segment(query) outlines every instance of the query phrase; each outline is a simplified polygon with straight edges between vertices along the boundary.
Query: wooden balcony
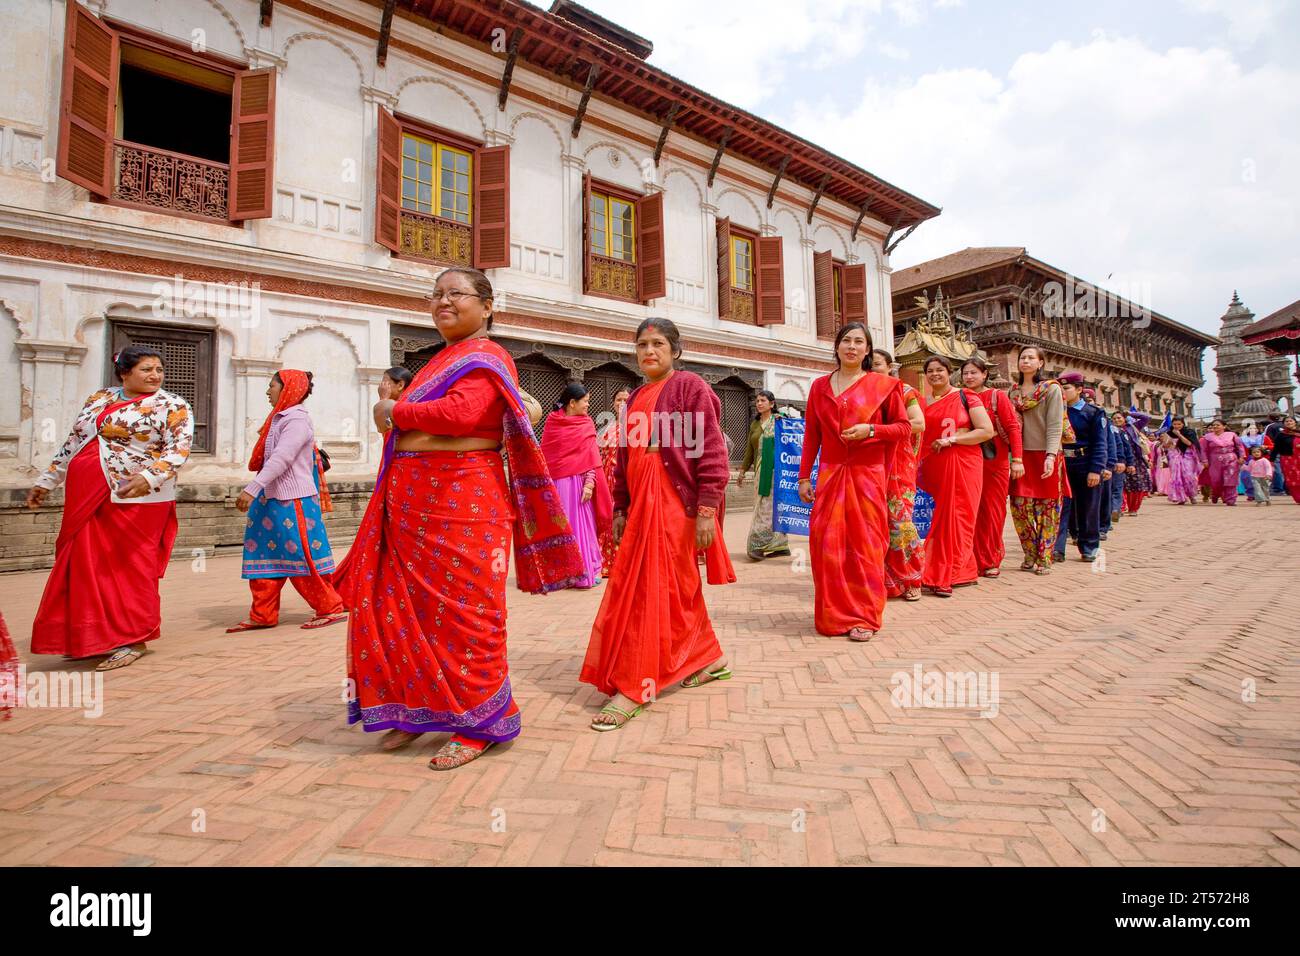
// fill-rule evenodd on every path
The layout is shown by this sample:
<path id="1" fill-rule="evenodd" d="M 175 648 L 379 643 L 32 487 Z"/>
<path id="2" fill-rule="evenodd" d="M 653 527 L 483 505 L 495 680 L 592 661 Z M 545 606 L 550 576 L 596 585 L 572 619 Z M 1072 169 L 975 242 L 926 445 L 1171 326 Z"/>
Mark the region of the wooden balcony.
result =
<path id="1" fill-rule="evenodd" d="M 442 264 L 471 267 L 473 262 L 473 235 L 471 226 L 405 208 L 400 209 L 400 255 Z"/>
<path id="2" fill-rule="evenodd" d="M 636 268 L 632 262 L 593 254 L 590 258 L 590 264 L 588 270 L 588 293 L 616 298 L 634 302 L 638 302 Z"/>
<path id="3" fill-rule="evenodd" d="M 749 291 L 733 288 L 731 290 L 731 313 L 730 318 L 734 321 L 752 325 L 756 323 L 756 315 L 755 294 Z"/>
<path id="4" fill-rule="evenodd" d="M 200 158 L 118 140 L 115 144 L 115 184 L 112 198 L 118 202 L 140 208 L 166 211 L 190 217 L 223 223 L 229 222 L 228 190 L 230 173 L 228 165 Z"/>

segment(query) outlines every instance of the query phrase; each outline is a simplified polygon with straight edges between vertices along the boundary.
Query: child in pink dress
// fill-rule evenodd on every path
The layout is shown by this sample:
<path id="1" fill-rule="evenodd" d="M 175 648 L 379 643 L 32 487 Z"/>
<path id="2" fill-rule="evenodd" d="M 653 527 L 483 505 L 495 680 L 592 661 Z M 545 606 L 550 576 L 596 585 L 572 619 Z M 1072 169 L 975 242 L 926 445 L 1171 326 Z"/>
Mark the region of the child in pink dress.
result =
<path id="1" fill-rule="evenodd" d="M 1273 474 L 1273 467 L 1270 461 L 1264 454 L 1264 449 L 1260 446 L 1255 446 L 1251 448 L 1249 463 L 1247 467 L 1254 489 L 1254 497 L 1257 505 L 1270 505 L 1270 487 Z"/>

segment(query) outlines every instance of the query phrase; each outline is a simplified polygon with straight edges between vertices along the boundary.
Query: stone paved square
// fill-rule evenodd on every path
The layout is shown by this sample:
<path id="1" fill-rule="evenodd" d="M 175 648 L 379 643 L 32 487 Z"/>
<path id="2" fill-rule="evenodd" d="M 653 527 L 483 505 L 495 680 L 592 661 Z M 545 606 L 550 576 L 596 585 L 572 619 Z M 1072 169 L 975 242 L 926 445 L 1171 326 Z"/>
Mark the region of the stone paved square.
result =
<path id="1" fill-rule="evenodd" d="M 425 768 L 441 736 L 391 755 L 343 718 L 344 627 L 302 632 L 309 610 L 286 589 L 284 623 L 276 630 L 229 636 L 221 632 L 247 609 L 237 553 L 210 559 L 202 572 L 175 561 L 163 583 L 164 636 L 136 666 L 106 674 L 103 716 L 65 709 L 22 708 L 0 726 L 0 865 L 540 865 L 1297 865 L 1300 861 L 1300 648 L 1293 583 L 1300 507 L 1174 507 L 1158 497 L 1121 522 L 1105 546 L 1104 568 L 1072 560 L 1043 579 L 1016 571 L 1019 552 L 1008 524 L 1005 573 L 944 601 L 890 602 L 882 635 L 865 646 L 819 636 L 812 627 L 812 580 L 799 555 L 754 566 L 742 556 L 748 514 L 728 517 L 727 536 L 740 581 L 706 591 L 713 617 L 736 674 L 730 682 L 668 693 L 618 733 L 595 734 L 586 727 L 602 698 L 576 679 L 601 590 L 536 597 L 510 592 L 510 666 L 525 725 L 518 740 L 449 775 Z M 997 680 L 996 717 L 971 708 L 895 707 L 893 675 L 910 675 L 971 671 Z M 0 577 L 4 611 L 24 662 L 38 672 L 90 668 L 25 652 L 45 573 Z"/>

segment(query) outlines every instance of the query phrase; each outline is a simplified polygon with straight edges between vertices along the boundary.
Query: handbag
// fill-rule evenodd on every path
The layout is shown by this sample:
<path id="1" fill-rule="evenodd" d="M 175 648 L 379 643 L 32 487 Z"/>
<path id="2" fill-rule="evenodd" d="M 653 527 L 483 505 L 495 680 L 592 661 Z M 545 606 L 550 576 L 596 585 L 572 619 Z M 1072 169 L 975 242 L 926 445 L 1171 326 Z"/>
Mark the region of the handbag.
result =
<path id="1" fill-rule="evenodd" d="M 981 453 L 984 459 L 991 460 L 996 458 L 998 453 L 995 439 L 990 439 L 980 443 Z M 969 415 L 970 407 L 967 400 L 964 389 L 958 389 L 961 402 Z"/>
<path id="2" fill-rule="evenodd" d="M 322 472 L 328 472 L 331 467 L 331 463 L 328 453 L 322 448 L 317 446 L 316 451 L 320 459 L 321 467 Z"/>

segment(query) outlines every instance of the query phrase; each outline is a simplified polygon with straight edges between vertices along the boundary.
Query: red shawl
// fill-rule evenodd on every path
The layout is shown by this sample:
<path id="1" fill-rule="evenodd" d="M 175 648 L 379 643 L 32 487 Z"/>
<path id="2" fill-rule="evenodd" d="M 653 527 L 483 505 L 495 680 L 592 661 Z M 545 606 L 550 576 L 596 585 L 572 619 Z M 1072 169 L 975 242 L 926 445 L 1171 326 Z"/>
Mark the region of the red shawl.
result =
<path id="1" fill-rule="evenodd" d="M 281 369 L 278 374 L 282 384 L 282 391 L 276 404 L 259 430 L 259 436 L 249 460 L 249 470 L 256 473 L 260 471 L 264 465 L 266 439 L 273 419 L 275 415 L 303 401 L 311 384 L 305 371 L 291 369 Z M 313 447 L 313 454 L 318 477 L 321 511 L 332 512 L 332 504 L 325 478 L 323 465 L 318 447 Z"/>
<path id="2" fill-rule="evenodd" d="M 551 412 L 547 419 L 540 448 L 551 478 L 557 480 L 594 471 L 594 490 L 592 500 L 598 532 L 605 533 L 612 527 L 612 498 L 601 462 L 593 420 L 587 414 L 569 415 L 561 410 Z"/>
<path id="3" fill-rule="evenodd" d="M 566 515 L 561 507 L 529 420 L 517 382 L 517 374 L 506 350 L 485 337 L 449 344 L 423 367 L 398 400 L 398 404 L 432 401 L 444 396 L 455 382 L 472 371 L 483 369 L 492 373 L 492 381 L 505 400 L 508 408 L 503 419 L 503 438 L 508 461 L 507 476 L 516 514 L 513 532 L 516 562 L 516 586 L 527 593 L 542 594 L 574 586 L 583 578 L 582 559 Z M 335 586 L 348 608 L 356 607 L 367 581 L 373 581 L 379 560 L 399 560 L 400 556 L 384 549 L 360 549 L 355 542 L 333 576 Z M 388 465 L 395 453 L 399 428 L 389 432 L 373 495 L 358 528 L 356 542 L 380 539 L 386 519 L 386 482 L 389 478 Z"/>

